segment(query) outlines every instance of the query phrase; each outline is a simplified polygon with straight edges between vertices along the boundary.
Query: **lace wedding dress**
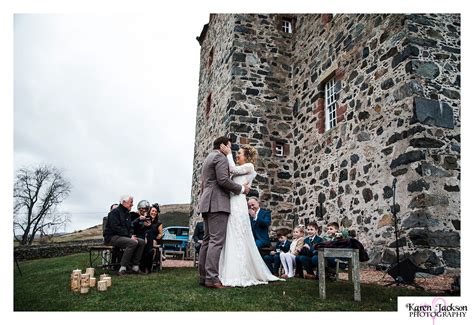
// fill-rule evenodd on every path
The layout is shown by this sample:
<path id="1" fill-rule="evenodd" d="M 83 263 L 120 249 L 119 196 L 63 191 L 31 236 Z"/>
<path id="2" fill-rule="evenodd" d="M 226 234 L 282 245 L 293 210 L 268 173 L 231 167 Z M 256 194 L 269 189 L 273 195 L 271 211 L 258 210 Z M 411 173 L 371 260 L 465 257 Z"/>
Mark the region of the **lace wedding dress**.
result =
<path id="1" fill-rule="evenodd" d="M 231 192 L 230 205 L 231 212 L 228 218 L 227 230 L 225 243 L 221 253 L 219 264 L 219 279 L 223 285 L 235 287 L 236 286 L 243 287 L 261 284 L 266 284 L 270 281 L 274 281 L 283 280 L 273 276 L 263 260 L 256 246 L 251 227 L 246 198 L 245 194 L 236 195 Z M 249 163 L 236 167 L 231 154 L 227 156 L 229 163 L 230 171 L 233 176 L 233 181 L 241 185 L 248 181 L 250 186 L 256 175 L 253 164 Z"/>

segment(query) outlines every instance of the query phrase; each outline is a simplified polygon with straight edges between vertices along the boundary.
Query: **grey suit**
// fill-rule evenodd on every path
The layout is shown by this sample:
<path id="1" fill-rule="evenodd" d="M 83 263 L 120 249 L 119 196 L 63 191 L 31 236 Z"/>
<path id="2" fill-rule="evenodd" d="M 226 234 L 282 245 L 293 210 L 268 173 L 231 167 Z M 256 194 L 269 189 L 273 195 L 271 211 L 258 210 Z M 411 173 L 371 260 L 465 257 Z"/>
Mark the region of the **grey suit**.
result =
<path id="1" fill-rule="evenodd" d="M 202 213 L 204 221 L 204 227 L 205 231 L 199 257 L 199 271 L 201 284 L 211 285 L 219 283 L 219 261 L 222 248 L 225 241 L 228 216 L 230 212 L 230 192 L 237 194 L 241 194 L 242 186 L 234 182 L 230 179 L 228 162 L 226 157 L 218 150 L 213 150 L 204 161 L 201 173 L 201 193 L 198 206 L 198 213 Z"/>

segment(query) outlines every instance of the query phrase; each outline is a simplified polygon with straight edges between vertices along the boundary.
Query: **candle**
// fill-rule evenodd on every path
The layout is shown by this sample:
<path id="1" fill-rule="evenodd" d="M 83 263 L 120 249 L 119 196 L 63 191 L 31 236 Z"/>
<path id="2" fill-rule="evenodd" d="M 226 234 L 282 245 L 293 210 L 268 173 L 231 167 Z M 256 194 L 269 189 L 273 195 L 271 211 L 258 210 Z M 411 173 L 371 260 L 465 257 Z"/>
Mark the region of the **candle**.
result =
<path id="1" fill-rule="evenodd" d="M 96 286 L 96 279 L 95 277 L 91 277 L 90 280 L 90 286 L 91 288 Z"/>
<path id="2" fill-rule="evenodd" d="M 90 274 L 90 277 L 94 277 L 95 269 L 93 268 L 86 268 L 86 272 L 84 273 L 89 274 Z"/>
<path id="3" fill-rule="evenodd" d="M 101 274 L 100 276 L 100 280 L 102 280 L 106 277 L 109 277 L 109 275 L 104 273 L 105 274 Z"/>
<path id="4" fill-rule="evenodd" d="M 106 281 L 107 285 L 107 287 L 110 287 L 112 283 L 111 278 L 112 277 L 104 277 L 103 280 Z"/>
<path id="5" fill-rule="evenodd" d="M 71 275 L 71 281 L 70 286 L 72 291 L 75 292 L 79 292 L 80 290 L 81 271 L 81 270 L 78 269 L 73 271 Z"/>
<path id="6" fill-rule="evenodd" d="M 107 281 L 103 280 L 99 280 L 101 281 L 98 281 L 97 285 L 98 291 L 106 291 L 107 289 Z"/>
<path id="7" fill-rule="evenodd" d="M 82 294 L 87 293 L 89 292 L 90 284 L 90 274 L 83 274 L 81 275 L 80 286 L 80 293 Z"/>

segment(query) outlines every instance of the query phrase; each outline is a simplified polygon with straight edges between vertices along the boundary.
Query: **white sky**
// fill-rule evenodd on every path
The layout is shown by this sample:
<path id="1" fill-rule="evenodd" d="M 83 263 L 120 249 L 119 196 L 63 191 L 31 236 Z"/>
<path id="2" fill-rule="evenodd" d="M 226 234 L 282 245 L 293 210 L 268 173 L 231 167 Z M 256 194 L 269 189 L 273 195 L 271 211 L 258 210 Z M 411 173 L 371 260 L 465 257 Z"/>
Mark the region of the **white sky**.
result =
<path id="1" fill-rule="evenodd" d="M 195 120 L 199 71 L 199 45 L 196 40 L 208 18 L 209 13 L 230 12 L 350 13 L 365 12 L 451 12 L 462 13 L 462 71 L 463 124 L 462 142 L 467 144 L 474 134 L 468 124 L 472 101 L 468 92 L 472 87 L 472 47 L 473 15 L 463 0 L 376 1 L 252 0 L 229 1 L 217 0 L 173 1 L 169 2 L 141 0 L 129 1 L 4 0 L 0 2 L 0 147 L 2 167 L 0 172 L 2 219 L 2 260 L 11 261 L 12 226 L 11 217 L 14 168 L 26 164 L 49 163 L 63 169 L 73 188 L 70 197 L 63 203 L 62 210 L 71 212 L 73 222 L 67 230 L 81 229 L 98 224 L 110 205 L 122 194 L 128 192 L 135 196 L 135 204 L 142 198 L 163 204 L 176 203 L 189 203 L 191 183 Z M 303 321 L 349 321 L 348 314 L 320 313 L 243 313 L 231 315 L 264 324 L 270 321 L 280 324 Z M 462 218 L 464 231 L 461 236 L 463 250 L 462 259 L 463 270 L 469 270 L 470 257 L 464 253 L 472 240 L 466 231 L 472 229 L 472 210 L 469 206 L 471 149 L 463 144 Z M 395 313 L 350 313 L 351 324 L 379 324 L 382 319 L 407 324 L 432 324 L 432 319 L 414 319 L 399 311 Z M 110 314 L 75 313 L 73 317 L 68 317 L 68 325 L 110 321 Z M 15 313 L 16 321 L 26 321 L 33 315 L 36 321 L 46 316 L 55 323 L 60 323 L 64 313 Z M 2 310 L 11 312 L 13 308 L 11 281 L 2 292 Z M 137 313 L 123 313 L 114 323 L 136 322 Z M 193 322 L 198 315 L 202 321 L 209 313 L 179 315 L 180 322 Z M 467 304 L 468 287 L 472 281 L 467 275 L 463 279 L 463 296 L 458 303 Z M 466 324 L 472 317 L 472 305 L 468 305 L 470 318 L 453 320 L 458 324 Z M 157 318 L 175 322 L 177 317 L 167 312 Z M 13 263 L 1 272 L 8 272 L 7 278 L 12 279 Z M 452 319 L 437 319 L 436 324 L 448 324 Z M 213 313 L 211 317 L 225 318 L 223 314 Z M 153 315 L 145 314 L 148 320 L 156 319 Z"/>
<path id="2" fill-rule="evenodd" d="M 100 223 L 111 203 L 117 202 L 121 194 L 131 193 L 135 198 L 135 205 L 142 199 L 163 204 L 190 202 L 190 195 L 199 69 L 200 47 L 195 38 L 200 34 L 203 25 L 208 22 L 208 12 L 188 16 L 185 22 L 177 21 L 176 15 L 103 15 L 73 15 L 22 14 L 14 16 L 14 167 L 47 163 L 64 170 L 64 175 L 74 185 L 71 194 L 63 203 L 60 210 L 70 212 L 72 221 L 67 230 L 78 230 Z"/>

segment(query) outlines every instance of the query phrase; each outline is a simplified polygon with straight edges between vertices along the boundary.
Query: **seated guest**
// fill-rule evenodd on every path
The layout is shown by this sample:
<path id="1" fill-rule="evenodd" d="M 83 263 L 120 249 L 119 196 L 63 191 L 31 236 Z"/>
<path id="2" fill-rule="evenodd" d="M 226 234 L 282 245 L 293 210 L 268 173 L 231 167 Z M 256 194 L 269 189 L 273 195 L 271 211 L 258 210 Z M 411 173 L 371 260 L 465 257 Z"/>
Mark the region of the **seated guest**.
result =
<path id="1" fill-rule="evenodd" d="M 105 231 L 108 217 L 106 216 L 104 217 L 103 218 L 103 225 L 102 223 L 103 236 L 105 239 Z M 109 212 L 116 208 L 117 206 L 118 208 L 118 204 L 115 203 L 111 205 L 110 208 Z M 104 242 L 105 244 L 105 241 Z"/>
<path id="2" fill-rule="evenodd" d="M 147 216 L 143 225 L 144 236 L 146 245 L 143 254 L 141 261 L 141 266 L 144 272 L 147 273 L 151 272 L 153 262 L 154 246 L 156 244 L 161 244 L 163 235 L 163 229 L 162 224 L 158 216 L 159 211 L 159 207 L 156 203 L 149 209 L 149 216 Z"/>
<path id="3" fill-rule="evenodd" d="M 204 223 L 201 221 L 197 223 L 195 227 L 192 239 L 193 239 L 196 253 L 199 253 L 201 245 L 203 240 L 204 234 Z"/>
<path id="4" fill-rule="evenodd" d="M 133 197 L 129 195 L 125 195 L 120 198 L 120 203 L 118 207 L 109 212 L 106 226 L 104 242 L 107 244 L 125 249 L 120 264 L 120 268 L 118 272 L 119 276 L 126 275 L 127 267 L 131 267 L 131 271 L 135 273 L 142 273 L 139 268 L 139 264 L 144 248 L 145 244 L 144 240 L 134 235 L 131 223 L 130 211 L 133 205 Z"/>
<path id="5" fill-rule="evenodd" d="M 285 279 L 294 277 L 295 273 L 295 265 L 296 257 L 302 249 L 304 244 L 304 226 L 296 226 L 293 231 L 292 244 L 291 242 L 290 248 L 288 252 L 280 252 L 280 259 L 284 269 L 285 273 L 280 277 Z"/>
<path id="6" fill-rule="evenodd" d="M 135 212 L 135 219 L 132 215 L 132 223 L 133 233 L 138 237 L 146 240 L 146 233 L 151 227 L 151 218 L 149 214 L 150 206 L 149 202 L 145 200 L 141 200 L 138 204 L 137 209 L 138 207 L 138 212 Z"/>
<path id="7" fill-rule="evenodd" d="M 284 229 L 277 232 L 277 237 L 278 241 L 274 250 L 273 250 L 267 255 L 263 256 L 264 261 L 270 270 L 275 276 L 279 276 L 279 271 L 281 264 L 280 255 L 281 251 L 285 253 L 289 251 L 291 243 L 292 242 L 287 239 L 288 231 Z"/>
<path id="8" fill-rule="evenodd" d="M 316 277 L 313 271 L 314 268 L 317 267 L 318 259 L 317 252 L 315 249 L 314 245 L 318 243 L 322 242 L 322 238 L 318 236 L 318 226 L 316 222 L 310 222 L 307 226 L 306 230 L 308 235 L 304 240 L 304 245 L 298 256 L 296 256 L 296 276 L 303 277 L 303 268 L 306 272 L 305 278 L 311 279 Z"/>
<path id="9" fill-rule="evenodd" d="M 252 231 L 257 247 L 259 250 L 264 247 L 269 247 L 271 244 L 268 233 L 269 227 L 271 223 L 271 212 L 265 209 L 261 209 L 259 203 L 256 199 L 252 198 L 248 200 L 249 213 L 251 220 L 251 225 Z"/>
<path id="10" fill-rule="evenodd" d="M 349 236 L 349 232 L 348 234 L 347 230 L 339 231 L 339 224 L 336 222 L 331 222 L 327 225 L 327 229 L 326 232 L 322 237 L 322 241 L 330 241 L 339 239 L 348 238 Z"/>
<path id="11" fill-rule="evenodd" d="M 152 219 L 152 226 L 153 232 L 151 233 L 154 241 L 154 244 L 158 245 L 162 244 L 163 232 L 163 225 L 160 219 L 159 218 L 160 208 L 158 203 L 154 203 L 150 209 L 149 213 Z"/>

